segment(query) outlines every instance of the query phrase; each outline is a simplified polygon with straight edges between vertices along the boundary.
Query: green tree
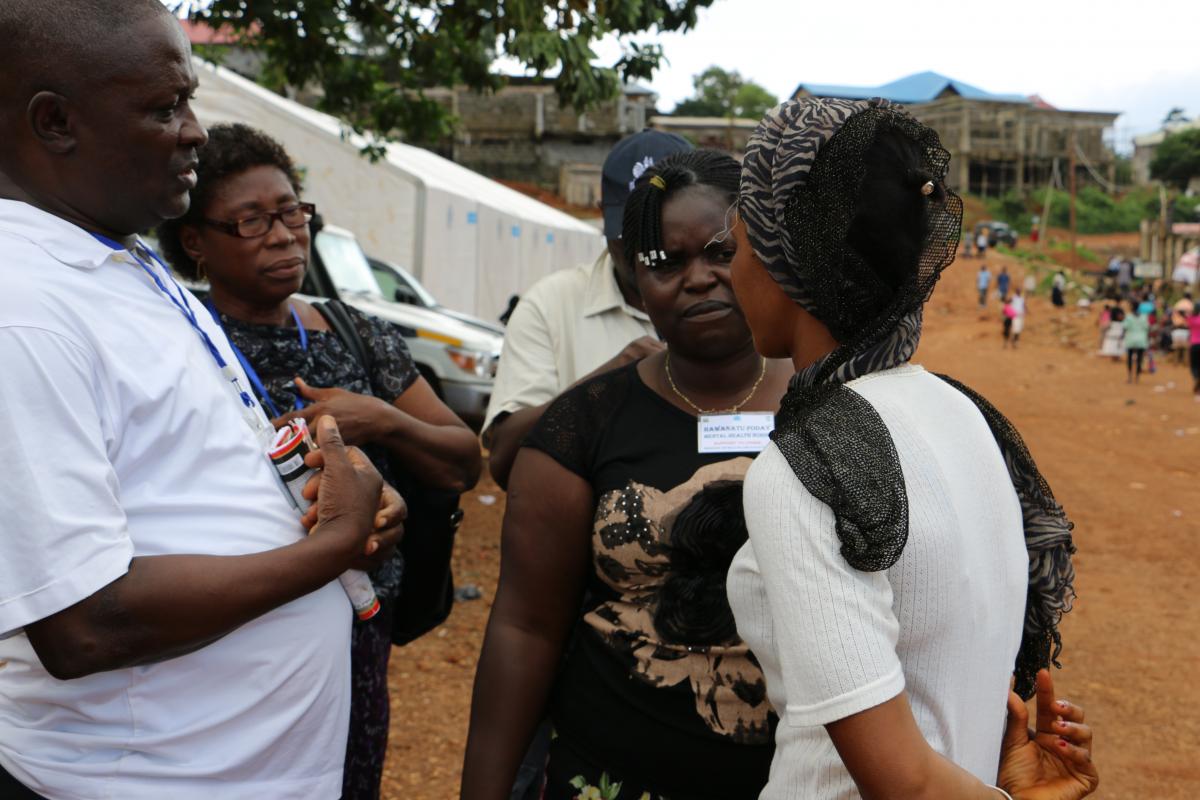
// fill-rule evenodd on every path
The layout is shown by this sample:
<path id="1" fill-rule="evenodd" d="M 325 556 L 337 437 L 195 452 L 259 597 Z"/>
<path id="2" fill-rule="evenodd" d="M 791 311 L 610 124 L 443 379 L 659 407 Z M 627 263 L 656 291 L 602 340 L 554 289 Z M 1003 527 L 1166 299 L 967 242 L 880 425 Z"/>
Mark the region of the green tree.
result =
<path id="1" fill-rule="evenodd" d="M 451 133 L 453 122 L 449 110 L 423 93 L 429 87 L 462 85 L 481 90 L 496 90 L 504 84 L 493 65 L 499 55 L 514 58 L 538 76 L 558 68 L 554 84 L 560 99 L 581 111 L 617 94 L 622 82 L 650 78 L 662 59 L 661 46 L 632 41 L 641 32 L 687 30 L 695 25 L 698 10 L 714 0 L 409 0 L 167 0 L 176 12 L 212 26 L 232 28 L 244 45 L 260 50 L 266 57 L 265 80 L 272 88 L 318 86 L 323 94 L 318 107 L 343 119 L 358 133 L 367 135 L 372 153 L 379 154 L 383 141 L 401 136 L 420 141 L 436 141 Z M 613 65 L 596 65 L 592 43 L 611 34 L 621 42 L 623 55 Z"/>
<path id="2" fill-rule="evenodd" d="M 778 103 L 777 98 L 759 84 L 746 80 L 736 71 L 728 71 L 713 65 L 693 78 L 694 96 L 677 104 L 673 114 L 680 116 L 691 116 L 732 117 L 758 119 Z"/>
<path id="3" fill-rule="evenodd" d="M 1150 165 L 1151 177 L 1182 190 L 1186 188 L 1190 178 L 1200 177 L 1200 129 L 1191 129 L 1167 135 L 1156 150 Z"/>
<path id="4" fill-rule="evenodd" d="M 1115 154 L 1115 162 L 1114 181 L 1117 187 L 1132 185 L 1133 181 L 1132 161 L 1131 157 L 1125 155 Z"/>

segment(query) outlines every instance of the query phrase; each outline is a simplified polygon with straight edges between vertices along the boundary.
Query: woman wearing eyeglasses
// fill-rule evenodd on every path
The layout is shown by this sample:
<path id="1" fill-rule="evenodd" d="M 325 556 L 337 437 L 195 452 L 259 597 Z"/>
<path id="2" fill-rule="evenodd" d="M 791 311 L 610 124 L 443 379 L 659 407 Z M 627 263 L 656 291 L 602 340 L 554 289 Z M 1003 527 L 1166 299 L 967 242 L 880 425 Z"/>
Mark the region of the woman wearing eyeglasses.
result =
<path id="1" fill-rule="evenodd" d="M 335 417 L 346 443 L 360 446 L 391 483 L 393 460 L 429 488 L 462 492 L 475 484 L 480 470 L 480 452 L 473 432 L 439 400 L 418 372 L 397 327 L 346 307 L 371 361 L 368 372 L 315 306 L 293 297 L 302 284 L 310 256 L 310 222 L 316 208 L 300 201 L 300 180 L 292 160 L 277 141 L 245 124 L 212 126 L 207 145 L 201 148 L 198 181 L 188 214 L 159 227 L 161 249 L 177 272 L 188 278 L 209 280 L 209 306 L 240 353 L 248 376 L 265 408 L 280 422 L 299 415 L 311 421 L 325 413 Z M 371 620 L 354 624 L 352 643 L 352 707 L 343 786 L 343 800 L 378 797 L 388 731 L 387 663 L 391 645 L 391 602 L 400 587 L 401 565 L 391 554 L 378 553 L 361 567 L 369 570 L 384 609 Z"/>

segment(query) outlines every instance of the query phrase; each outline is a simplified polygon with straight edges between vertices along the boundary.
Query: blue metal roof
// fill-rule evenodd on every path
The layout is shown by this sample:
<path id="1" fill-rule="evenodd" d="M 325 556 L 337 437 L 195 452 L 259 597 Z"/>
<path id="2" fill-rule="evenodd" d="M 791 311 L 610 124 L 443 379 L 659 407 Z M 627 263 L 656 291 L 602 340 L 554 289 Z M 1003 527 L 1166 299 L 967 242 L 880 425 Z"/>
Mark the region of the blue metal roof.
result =
<path id="1" fill-rule="evenodd" d="M 965 98 L 1001 102 L 1029 104 L 1027 96 L 1014 94 L 995 94 L 931 71 L 927 71 L 907 76 L 876 87 L 863 87 L 801 83 L 792 96 L 803 90 L 814 96 L 853 99 L 880 97 L 899 103 L 911 104 L 931 102 L 948 90 Z"/>

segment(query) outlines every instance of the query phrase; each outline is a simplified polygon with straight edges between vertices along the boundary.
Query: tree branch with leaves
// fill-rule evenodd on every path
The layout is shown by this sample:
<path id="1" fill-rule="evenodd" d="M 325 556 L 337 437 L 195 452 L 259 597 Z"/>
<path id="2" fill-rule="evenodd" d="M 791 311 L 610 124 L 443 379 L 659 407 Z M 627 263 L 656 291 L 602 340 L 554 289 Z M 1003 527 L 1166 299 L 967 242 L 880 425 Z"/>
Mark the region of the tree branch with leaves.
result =
<path id="1" fill-rule="evenodd" d="M 1150 165 L 1151 177 L 1181 190 L 1187 189 L 1190 179 L 1200 177 L 1200 127 L 1168 134 L 1156 149 Z"/>
<path id="2" fill-rule="evenodd" d="M 378 155 L 384 142 L 399 138 L 420 141 L 439 141 L 452 133 L 454 121 L 448 108 L 425 94 L 429 88 L 461 86 L 493 92 L 505 84 L 495 69 L 496 58 L 507 55 L 539 77 L 558 69 L 553 83 L 561 101 L 581 111 L 616 96 L 623 82 L 650 79 L 664 58 L 660 45 L 636 41 L 637 35 L 694 28 L 698 11 L 714 0 L 382 0 L 176 0 L 171 7 L 191 20 L 234 32 L 240 44 L 265 55 L 264 82 L 279 91 L 287 86 L 320 88 L 319 110 L 336 115 L 369 141 L 368 149 Z M 593 44 L 614 35 L 622 47 L 622 56 L 612 65 L 599 65 Z"/>

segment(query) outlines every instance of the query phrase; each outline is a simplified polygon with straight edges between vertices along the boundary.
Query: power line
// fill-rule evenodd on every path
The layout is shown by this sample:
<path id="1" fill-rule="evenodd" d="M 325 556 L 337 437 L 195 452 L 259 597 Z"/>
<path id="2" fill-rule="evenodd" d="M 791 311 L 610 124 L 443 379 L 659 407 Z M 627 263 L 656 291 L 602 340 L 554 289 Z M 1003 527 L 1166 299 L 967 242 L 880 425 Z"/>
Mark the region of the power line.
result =
<path id="1" fill-rule="evenodd" d="M 1075 141 L 1074 145 L 1077 156 L 1081 159 L 1085 167 L 1096 181 L 1110 193 L 1115 192 L 1117 187 L 1099 174 L 1088 159 L 1077 141 Z"/>

